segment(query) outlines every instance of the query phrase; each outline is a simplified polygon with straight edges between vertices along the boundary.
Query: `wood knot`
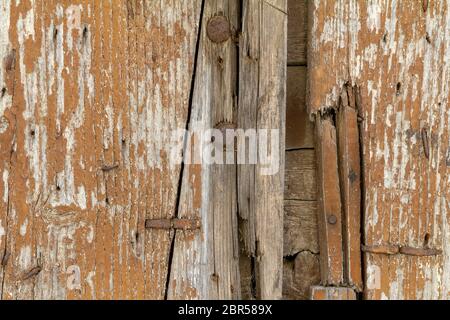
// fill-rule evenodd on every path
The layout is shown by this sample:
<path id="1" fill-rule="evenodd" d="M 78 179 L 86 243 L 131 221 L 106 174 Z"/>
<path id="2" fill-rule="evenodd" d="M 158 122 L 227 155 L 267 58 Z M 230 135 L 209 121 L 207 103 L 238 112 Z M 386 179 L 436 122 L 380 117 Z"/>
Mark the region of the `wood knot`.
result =
<path id="1" fill-rule="evenodd" d="M 230 24 L 228 20 L 225 16 L 214 16 L 208 21 L 207 30 L 207 35 L 210 40 L 215 43 L 222 43 L 226 41 L 230 38 L 231 35 Z"/>

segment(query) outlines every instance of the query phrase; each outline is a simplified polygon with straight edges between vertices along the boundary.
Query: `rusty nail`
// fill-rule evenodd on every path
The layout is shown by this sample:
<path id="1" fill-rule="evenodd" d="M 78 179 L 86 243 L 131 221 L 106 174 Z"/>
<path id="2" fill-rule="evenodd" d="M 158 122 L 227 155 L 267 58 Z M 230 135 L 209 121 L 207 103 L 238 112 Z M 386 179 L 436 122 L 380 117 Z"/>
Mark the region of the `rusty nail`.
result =
<path id="1" fill-rule="evenodd" d="M 106 172 L 111 171 L 119 167 L 119 165 L 117 164 L 113 165 L 109 165 L 111 166 L 105 165 L 101 167 L 102 171 Z"/>
<path id="2" fill-rule="evenodd" d="M 228 19 L 224 16 L 214 16 L 208 21 L 207 30 L 207 35 L 210 40 L 215 43 L 221 43 L 227 41 L 230 37 L 231 36 L 230 25 Z"/>
<path id="3" fill-rule="evenodd" d="M 430 155 L 429 137 L 427 128 L 422 128 L 421 132 L 421 136 L 424 150 L 425 156 L 428 160 Z"/>
<path id="4" fill-rule="evenodd" d="M 335 225 L 337 222 L 337 218 L 336 216 L 332 214 L 333 215 L 329 215 L 328 218 L 328 223 L 332 225 Z"/>
<path id="5" fill-rule="evenodd" d="M 400 247 L 399 251 L 401 254 L 413 256 L 433 256 L 440 255 L 442 254 L 442 250 L 430 248 L 423 248 L 405 247 Z"/>
<path id="6" fill-rule="evenodd" d="M 40 273 L 42 269 L 41 266 L 37 266 L 31 269 L 23 275 L 22 280 L 24 281 L 36 276 Z"/>
<path id="7" fill-rule="evenodd" d="M 7 251 L 6 250 L 2 258 L 1 262 L 1 266 L 4 267 L 6 266 L 9 260 L 10 255 L 11 254 Z"/>

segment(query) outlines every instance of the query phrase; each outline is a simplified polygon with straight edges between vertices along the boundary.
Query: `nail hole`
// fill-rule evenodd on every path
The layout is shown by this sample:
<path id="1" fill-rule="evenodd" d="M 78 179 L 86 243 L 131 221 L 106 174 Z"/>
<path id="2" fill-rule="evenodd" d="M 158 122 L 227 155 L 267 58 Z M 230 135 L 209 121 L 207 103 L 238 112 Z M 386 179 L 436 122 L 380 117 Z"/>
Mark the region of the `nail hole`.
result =
<path id="1" fill-rule="evenodd" d="M 427 42 L 427 43 L 431 44 L 431 39 L 428 33 L 427 33 L 425 38 Z"/>
<path id="2" fill-rule="evenodd" d="M 386 32 L 383 36 L 382 41 L 385 43 L 387 43 L 387 38 L 388 36 Z"/>
<path id="3" fill-rule="evenodd" d="M 109 198 L 106 198 L 105 200 L 106 204 L 107 204 L 111 203 L 109 202 Z"/>
<path id="4" fill-rule="evenodd" d="M 56 189 L 57 191 L 61 191 L 61 187 L 58 185 L 57 184 Z"/>
<path id="5" fill-rule="evenodd" d="M 224 61 L 223 61 L 222 57 L 218 57 L 217 61 L 219 65 L 221 65 L 222 66 Z"/>
<path id="6" fill-rule="evenodd" d="M 54 30 L 53 37 L 54 41 L 56 41 L 58 36 L 58 30 L 56 27 Z"/>
<path id="7" fill-rule="evenodd" d="M 6 89 L 4 86 L 1 90 L 1 97 L 2 99 L 5 95 L 6 93 Z"/>
<path id="8" fill-rule="evenodd" d="M 398 97 L 401 93 L 401 90 L 402 86 L 401 82 L 398 82 L 396 86 L 396 93 Z"/>
<path id="9" fill-rule="evenodd" d="M 428 246 L 430 239 L 430 234 L 428 233 L 426 233 L 424 237 L 424 246 Z"/>
<path id="10" fill-rule="evenodd" d="M 88 28 L 85 26 L 83 30 L 83 34 L 82 35 L 84 39 L 86 39 L 88 34 Z"/>
<path id="11" fill-rule="evenodd" d="M 211 138 L 211 142 L 214 143 L 215 141 L 215 136 L 212 136 Z"/>
<path id="12" fill-rule="evenodd" d="M 34 137 L 36 133 L 35 130 L 31 130 L 30 133 L 30 135 Z"/>

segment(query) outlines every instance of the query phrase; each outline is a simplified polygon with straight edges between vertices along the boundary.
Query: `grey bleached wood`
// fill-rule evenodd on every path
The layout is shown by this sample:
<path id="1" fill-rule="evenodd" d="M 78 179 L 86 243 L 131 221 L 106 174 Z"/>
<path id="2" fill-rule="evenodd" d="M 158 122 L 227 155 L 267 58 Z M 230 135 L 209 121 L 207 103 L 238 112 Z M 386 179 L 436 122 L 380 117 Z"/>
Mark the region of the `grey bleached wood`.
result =
<path id="1" fill-rule="evenodd" d="M 240 61 L 238 127 L 245 129 L 279 129 L 279 145 L 277 150 L 279 157 L 279 171 L 272 175 L 262 175 L 262 165 L 243 165 L 238 168 L 238 202 L 240 221 L 241 242 L 243 246 L 243 254 L 252 258 L 247 260 L 254 265 L 256 280 L 256 297 L 264 299 L 277 299 L 282 297 L 282 275 L 283 253 L 282 249 L 284 168 L 285 102 L 286 57 L 287 45 L 286 37 L 287 27 L 287 4 L 285 0 L 269 1 L 249 0 L 243 2 L 242 36 L 240 42 Z"/>
<path id="2" fill-rule="evenodd" d="M 178 218 L 201 218 L 203 228 L 199 231 L 176 231 L 175 241 L 168 294 L 168 299 L 239 299 L 240 295 L 236 198 L 236 165 L 185 164 L 182 180 L 180 205 L 178 213 Z M 237 76 L 237 49 L 233 37 L 222 43 L 214 43 L 208 38 L 206 30 L 209 20 L 214 16 L 223 15 L 230 21 L 232 35 L 238 28 L 239 1 L 234 0 L 205 1 L 203 14 L 197 65 L 192 103 L 191 117 L 189 126 L 190 130 L 205 130 L 213 128 L 222 129 L 235 126 L 235 103 Z"/>

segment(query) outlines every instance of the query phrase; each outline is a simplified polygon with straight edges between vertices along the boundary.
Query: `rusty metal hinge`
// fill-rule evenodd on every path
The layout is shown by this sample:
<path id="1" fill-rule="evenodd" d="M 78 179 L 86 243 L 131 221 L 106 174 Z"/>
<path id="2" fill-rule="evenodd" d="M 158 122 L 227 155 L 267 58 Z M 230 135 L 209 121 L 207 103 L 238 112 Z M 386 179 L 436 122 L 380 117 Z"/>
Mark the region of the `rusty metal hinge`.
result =
<path id="1" fill-rule="evenodd" d="M 436 256 L 442 254 L 442 250 L 437 249 L 433 248 L 420 248 L 404 246 L 393 245 L 387 244 L 389 245 L 377 245 L 369 246 L 363 245 L 361 249 L 363 252 L 375 254 L 394 255 L 399 254 L 413 256 Z"/>
<path id="2" fill-rule="evenodd" d="M 173 218 L 171 219 L 146 219 L 145 225 L 146 229 L 161 229 L 168 230 L 172 229 L 189 230 L 197 230 L 201 228 L 201 219 L 185 219 Z"/>

